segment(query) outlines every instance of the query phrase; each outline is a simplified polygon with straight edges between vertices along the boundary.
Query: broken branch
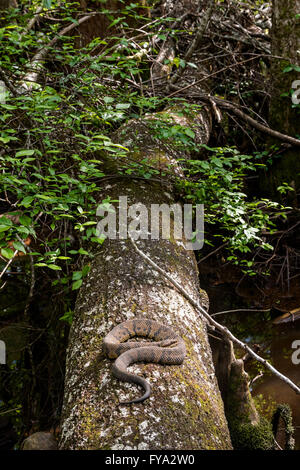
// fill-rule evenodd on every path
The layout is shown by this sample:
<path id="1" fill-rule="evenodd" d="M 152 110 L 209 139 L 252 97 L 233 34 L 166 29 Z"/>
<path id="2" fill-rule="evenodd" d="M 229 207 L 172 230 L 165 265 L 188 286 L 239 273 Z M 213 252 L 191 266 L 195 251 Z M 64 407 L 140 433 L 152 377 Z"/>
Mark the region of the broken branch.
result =
<path id="1" fill-rule="evenodd" d="M 132 244 L 137 253 L 160 274 L 171 282 L 178 290 L 200 314 L 200 316 L 205 318 L 209 324 L 218 330 L 230 339 L 234 343 L 236 344 L 244 350 L 248 352 L 249 355 L 262 364 L 274 375 L 293 389 L 298 394 L 300 394 L 300 388 L 287 377 L 282 374 L 266 360 L 257 354 L 246 344 L 234 336 L 228 328 L 216 322 L 206 310 L 188 294 L 186 290 L 176 281 L 145 254 L 139 249 L 129 233 L 129 237 Z"/>

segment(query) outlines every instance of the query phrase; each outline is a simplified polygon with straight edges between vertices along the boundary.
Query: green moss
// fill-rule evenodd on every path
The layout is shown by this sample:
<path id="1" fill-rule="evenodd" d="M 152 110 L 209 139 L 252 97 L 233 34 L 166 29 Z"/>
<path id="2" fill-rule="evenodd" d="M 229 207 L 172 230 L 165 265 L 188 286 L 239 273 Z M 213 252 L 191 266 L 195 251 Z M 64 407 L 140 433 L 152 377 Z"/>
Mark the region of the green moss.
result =
<path id="1" fill-rule="evenodd" d="M 271 424 L 264 418 L 260 418 L 260 422 L 254 426 L 253 424 L 244 422 L 245 423 L 236 422 L 230 428 L 231 437 L 233 446 L 235 450 L 273 450 L 274 440 Z"/>
<path id="2" fill-rule="evenodd" d="M 289 405 L 285 404 L 280 404 L 277 408 L 272 418 L 272 426 L 274 435 L 276 436 L 280 420 L 281 419 L 283 420 L 285 428 L 285 450 L 293 450 L 295 442 L 293 437 L 294 431 L 292 420 L 292 413 Z"/>
<path id="3" fill-rule="evenodd" d="M 265 418 L 260 416 L 255 407 L 248 385 L 248 377 L 244 370 L 242 361 L 239 360 L 232 363 L 230 377 L 226 410 L 226 414 L 233 447 L 236 450 L 269 450 L 273 449 L 274 443 L 274 438 L 271 423 Z"/>

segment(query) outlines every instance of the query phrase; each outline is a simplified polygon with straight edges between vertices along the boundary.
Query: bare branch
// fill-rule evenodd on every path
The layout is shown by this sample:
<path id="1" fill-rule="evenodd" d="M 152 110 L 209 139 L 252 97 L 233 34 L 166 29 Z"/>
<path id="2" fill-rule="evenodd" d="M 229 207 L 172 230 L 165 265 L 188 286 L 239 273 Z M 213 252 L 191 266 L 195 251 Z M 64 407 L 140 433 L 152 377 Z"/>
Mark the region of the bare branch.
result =
<path id="1" fill-rule="evenodd" d="M 43 6 L 38 6 L 34 14 L 33 18 L 29 21 L 27 25 L 24 29 L 24 30 L 21 34 L 21 38 L 33 28 L 37 20 L 40 16 L 40 14 L 43 10 Z"/>
<path id="2" fill-rule="evenodd" d="M 65 35 L 73 29 L 89 19 L 97 13 L 93 12 L 92 14 L 84 16 L 75 23 L 69 25 L 58 32 L 56 37 L 54 38 L 45 46 L 36 53 L 27 68 L 31 68 L 31 71 L 26 74 L 23 78 L 22 82 L 22 86 L 31 91 L 33 84 L 37 82 L 39 73 L 41 69 L 42 62 L 48 54 L 49 50 L 60 38 Z"/>
<path id="3" fill-rule="evenodd" d="M 4 82 L 5 86 L 9 89 L 14 96 L 16 96 L 18 95 L 18 91 L 16 89 L 12 84 L 1 67 L 0 68 L 0 79 Z"/>
<path id="4" fill-rule="evenodd" d="M 263 124 L 259 122 L 244 112 L 232 103 L 226 100 L 221 99 L 217 97 L 202 93 L 198 93 L 192 96 L 211 103 L 213 100 L 219 108 L 227 109 L 248 123 L 253 127 L 258 130 L 270 136 L 279 140 L 298 147 L 300 146 L 300 140 L 270 128 Z M 182 88 L 183 91 L 190 86 Z M 196 82 L 191 85 L 192 86 L 199 82 Z M 170 95 L 169 96 L 173 95 L 173 93 Z"/>
<path id="5" fill-rule="evenodd" d="M 215 1 L 211 0 L 209 5 L 196 32 L 196 34 L 194 38 L 183 59 L 186 62 L 188 62 L 197 48 L 201 42 L 212 15 L 215 3 Z M 174 84 L 180 77 L 184 71 L 185 67 L 181 67 L 176 74 L 174 74 L 170 80 L 170 84 Z"/>
<path id="6" fill-rule="evenodd" d="M 253 127 L 260 131 L 269 135 L 272 137 L 290 144 L 294 146 L 300 146 L 300 140 L 274 130 L 260 123 L 254 119 L 232 104 L 224 100 L 213 98 L 219 106 L 228 109 L 233 112 L 233 113 L 247 122 Z"/>
<path id="7" fill-rule="evenodd" d="M 18 252 L 18 250 L 15 250 L 15 251 L 12 258 L 7 262 L 6 266 L 5 266 L 0 274 L 0 279 L 1 279 L 10 265 L 16 256 Z"/>
<path id="8" fill-rule="evenodd" d="M 229 329 L 215 321 L 203 307 L 190 296 L 184 288 L 167 273 L 161 268 L 139 249 L 129 233 L 129 237 L 135 249 L 140 256 L 158 272 L 164 277 L 169 280 L 200 314 L 204 318 L 208 321 L 209 324 L 221 332 L 241 348 L 248 352 L 248 354 L 256 360 L 264 365 L 271 373 L 284 382 L 289 386 L 298 394 L 300 394 L 300 388 L 293 382 L 287 377 L 282 374 L 266 360 L 257 354 L 246 344 L 234 336 Z"/>
<path id="9" fill-rule="evenodd" d="M 28 254 L 30 260 L 31 272 L 31 282 L 29 292 L 24 310 L 24 318 L 28 320 L 28 313 L 31 301 L 33 297 L 35 282 L 35 273 L 33 256 L 32 256 L 30 247 L 17 235 L 16 236 L 19 241 L 24 247 Z"/>

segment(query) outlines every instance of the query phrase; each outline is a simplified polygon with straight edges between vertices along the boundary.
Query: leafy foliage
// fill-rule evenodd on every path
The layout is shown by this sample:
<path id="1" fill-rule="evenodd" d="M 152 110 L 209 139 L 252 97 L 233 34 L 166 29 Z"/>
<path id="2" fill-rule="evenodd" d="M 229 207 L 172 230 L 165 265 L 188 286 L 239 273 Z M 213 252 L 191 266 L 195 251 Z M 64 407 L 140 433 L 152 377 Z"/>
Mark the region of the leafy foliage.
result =
<path id="1" fill-rule="evenodd" d="M 273 230 L 275 226 L 271 214 L 282 209 L 278 203 L 266 199 L 254 200 L 249 200 L 244 188 L 244 176 L 255 171 L 263 165 L 257 162 L 253 156 L 243 155 L 235 148 L 211 148 L 204 145 L 209 155 L 206 160 L 190 160 L 185 163 L 188 178 L 178 184 L 183 188 L 186 198 L 194 203 L 205 204 L 205 221 L 210 227 L 214 227 L 212 238 L 207 238 L 206 242 L 210 244 L 213 238 L 219 238 L 228 245 L 228 249 L 231 253 L 228 260 L 245 267 L 245 272 L 254 273 L 251 269 L 252 261 L 241 258 L 241 254 L 250 253 L 254 247 L 259 246 L 269 251 L 273 247 L 265 241 L 261 234 L 263 230 Z"/>
<path id="2" fill-rule="evenodd" d="M 0 158 L 2 170 L 0 177 L 2 200 L 10 203 L 8 214 L 19 216 L 17 224 L 7 217 L 0 220 L 0 245 L 2 258 L 10 260 L 17 249 L 25 253 L 24 243 L 28 236 L 35 240 L 35 251 L 31 251 L 37 269 L 50 269 L 56 272 L 54 283 L 76 290 L 80 287 L 88 265 L 83 266 L 82 256 L 92 256 L 89 243 L 101 244 L 104 239 L 97 237 L 95 216 L 97 193 L 106 175 L 101 171 L 101 151 L 116 157 L 126 156 L 126 149 L 110 140 L 110 133 L 125 121 L 162 108 L 167 103 L 164 98 L 146 96 L 131 87 L 131 77 L 136 76 L 143 79 L 149 75 L 147 55 L 152 46 L 144 38 L 132 40 L 112 34 L 110 38 L 96 38 L 78 50 L 75 35 L 60 36 L 58 45 L 50 47 L 45 61 L 39 65 L 40 79 L 38 85 L 22 82 L 28 71 L 28 59 L 47 44 L 57 34 L 60 22 L 43 21 L 52 11 L 63 24 L 76 21 L 78 6 L 76 2 L 59 3 L 48 1 L 43 3 L 44 10 L 40 15 L 40 27 L 38 31 L 23 29 L 35 13 L 36 5 L 23 4 L 20 8 L 11 11 L 10 23 L 0 29 L 1 67 L 12 84 L 1 104 Z M 204 203 L 206 208 L 206 221 L 215 233 L 212 238 L 221 237 L 223 242 L 228 242 L 232 261 L 249 266 L 249 262 L 236 253 L 248 253 L 257 243 L 266 248 L 271 248 L 260 236 L 261 229 L 273 227 L 268 210 L 277 206 L 269 201 L 248 201 L 243 188 L 243 179 L 246 173 L 254 171 L 257 164 L 251 156 L 243 155 L 233 148 L 207 148 L 207 159 L 184 161 L 187 179 L 177 182 L 182 195 L 194 203 Z M 194 145 L 194 130 L 176 125 L 171 126 L 163 120 L 156 120 L 158 139 L 171 141 L 179 154 L 186 147 L 196 155 L 201 150 Z M 140 13 L 139 4 L 131 4 L 116 15 L 104 9 L 100 14 L 108 16 L 112 33 L 117 24 L 127 28 L 131 17 L 146 24 L 148 20 Z M 143 166 L 132 163 L 127 164 L 124 173 L 133 177 L 137 175 L 147 179 L 153 177 L 153 171 L 145 161 Z M 187 112 L 195 112 L 195 107 L 181 102 Z M 209 237 L 206 243 L 213 243 Z"/>

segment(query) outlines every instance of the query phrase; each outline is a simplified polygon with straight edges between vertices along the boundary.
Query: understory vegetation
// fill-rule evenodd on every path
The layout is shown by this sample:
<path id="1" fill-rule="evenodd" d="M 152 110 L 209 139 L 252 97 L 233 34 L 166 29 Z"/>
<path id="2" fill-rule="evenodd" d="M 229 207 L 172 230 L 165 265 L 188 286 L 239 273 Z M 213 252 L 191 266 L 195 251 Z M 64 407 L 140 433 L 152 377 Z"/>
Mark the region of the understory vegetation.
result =
<path id="1" fill-rule="evenodd" d="M 197 12 L 189 12 L 184 19 L 157 16 L 155 5 L 151 16 L 146 2 L 132 3 L 123 1 L 118 9 L 108 8 L 105 2 L 84 11 L 80 2 L 32 1 L 23 0 L 0 16 L 0 170 L 0 242 L 1 302 L 4 307 L 0 319 L 4 327 L 11 322 L 26 330 L 25 338 L 20 336 L 19 351 L 5 367 L 1 386 L 0 416 L 8 415 L 13 423 L 13 441 L 17 446 L 31 430 L 57 428 L 62 400 L 63 372 L 67 337 L 72 318 L 76 294 L 90 268 L 90 261 L 101 247 L 105 237 L 96 231 L 98 196 L 104 185 L 117 178 L 170 181 L 174 184 L 179 200 L 205 206 L 205 248 L 196 254 L 199 262 L 210 257 L 234 270 L 238 278 L 254 279 L 262 287 L 266 279 L 297 277 L 300 252 L 293 243 L 294 231 L 300 222 L 296 188 L 288 181 L 279 182 L 275 191 L 260 185 L 261 176 L 271 175 L 274 162 L 280 159 L 285 144 L 273 141 L 222 107 L 217 108 L 208 145 L 196 144 L 194 128 L 178 125 L 159 111 L 176 106 L 183 115 L 191 116 L 210 104 L 188 89 L 179 93 L 165 81 L 152 79 L 152 70 L 161 47 L 168 39 L 175 43 L 176 56 L 163 60 L 171 77 L 188 69 L 200 82 L 203 78 L 199 71 L 203 64 L 211 93 L 224 103 L 230 101 L 264 124 L 268 118 L 270 67 L 269 29 L 261 1 L 240 3 L 216 2 L 215 20 L 205 32 L 201 51 L 184 61 L 186 48 L 196 31 Z M 130 120 L 154 113 L 152 138 L 163 148 L 170 148 L 182 167 L 183 176 L 175 177 L 171 170 L 158 171 L 145 160 L 138 163 L 127 158 L 128 149 L 112 137 L 117 130 Z M 96 16 L 107 34 L 85 39 L 79 32 L 80 27 Z M 108 158 L 120 162 L 118 174 L 107 172 L 102 162 Z M 250 18 L 257 18 L 257 35 L 248 33 Z M 284 69 L 287 75 L 296 68 L 292 63 Z M 110 198 L 101 201 L 103 208 L 109 207 Z M 193 158 L 185 159 L 187 151 Z"/>

